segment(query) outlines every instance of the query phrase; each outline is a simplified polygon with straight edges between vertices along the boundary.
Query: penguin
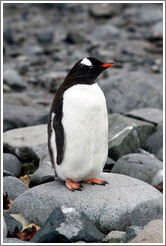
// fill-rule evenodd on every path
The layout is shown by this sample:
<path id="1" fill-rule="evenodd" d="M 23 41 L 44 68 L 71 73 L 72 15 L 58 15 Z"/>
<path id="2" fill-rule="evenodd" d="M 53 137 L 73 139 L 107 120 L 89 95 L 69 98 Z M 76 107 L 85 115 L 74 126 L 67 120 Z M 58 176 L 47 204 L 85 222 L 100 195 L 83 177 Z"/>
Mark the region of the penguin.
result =
<path id="1" fill-rule="evenodd" d="M 55 172 L 55 177 L 65 182 L 66 186 L 69 190 L 81 190 L 83 187 L 81 183 L 104 185 L 108 182 L 98 178 L 97 177 L 102 171 L 106 161 L 108 152 L 108 122 L 106 102 L 104 94 L 95 80 L 101 72 L 115 64 L 113 62 L 105 63 L 93 57 L 88 57 L 80 60 L 73 66 L 61 85 L 57 90 L 50 109 L 48 123 L 48 148 L 51 162 Z"/>

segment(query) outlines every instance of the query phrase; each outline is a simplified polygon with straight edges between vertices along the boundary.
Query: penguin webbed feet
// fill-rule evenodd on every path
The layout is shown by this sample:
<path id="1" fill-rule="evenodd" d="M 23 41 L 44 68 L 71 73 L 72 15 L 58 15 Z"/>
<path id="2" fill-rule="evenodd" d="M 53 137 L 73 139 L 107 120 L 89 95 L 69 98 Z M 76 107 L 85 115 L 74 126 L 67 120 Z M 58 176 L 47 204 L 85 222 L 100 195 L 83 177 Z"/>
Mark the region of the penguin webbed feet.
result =
<path id="1" fill-rule="evenodd" d="M 89 179 L 85 181 L 87 184 L 92 184 L 92 185 L 96 184 L 106 186 L 104 185 L 108 184 L 108 182 L 98 178 L 91 178 L 93 179 Z"/>
<path id="2" fill-rule="evenodd" d="M 83 185 L 79 183 L 74 182 L 72 179 L 67 178 L 66 181 L 66 187 L 70 190 L 74 192 L 75 190 L 82 191 Z"/>

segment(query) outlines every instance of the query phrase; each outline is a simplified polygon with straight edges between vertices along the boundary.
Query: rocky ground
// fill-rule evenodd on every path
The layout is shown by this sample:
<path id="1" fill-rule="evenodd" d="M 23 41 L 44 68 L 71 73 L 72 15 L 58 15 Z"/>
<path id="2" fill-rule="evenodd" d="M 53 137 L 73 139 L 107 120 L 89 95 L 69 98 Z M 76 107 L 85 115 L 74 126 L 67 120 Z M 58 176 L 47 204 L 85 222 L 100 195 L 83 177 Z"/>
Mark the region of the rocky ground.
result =
<path id="1" fill-rule="evenodd" d="M 21 241 L 35 243 L 65 243 L 84 242 L 117 243 L 115 242 L 162 243 L 162 233 L 163 205 L 162 198 L 163 176 L 163 68 L 162 60 L 163 42 L 162 4 L 153 3 L 92 3 L 56 3 L 43 4 L 31 3 L 4 3 L 4 45 L 3 102 L 4 134 L 3 138 L 4 146 L 3 162 L 4 216 L 4 242 L 17 243 Z M 109 145 L 107 162 L 101 175 L 109 184 L 104 187 L 85 185 L 82 191 L 71 192 L 65 188 L 64 183 L 59 181 L 54 181 L 54 174 L 49 161 L 47 146 L 47 121 L 50 105 L 57 89 L 70 69 L 78 60 L 89 56 L 93 56 L 106 62 L 115 61 L 115 66 L 102 74 L 98 80 L 100 86 L 104 92 L 106 98 L 109 116 Z"/>

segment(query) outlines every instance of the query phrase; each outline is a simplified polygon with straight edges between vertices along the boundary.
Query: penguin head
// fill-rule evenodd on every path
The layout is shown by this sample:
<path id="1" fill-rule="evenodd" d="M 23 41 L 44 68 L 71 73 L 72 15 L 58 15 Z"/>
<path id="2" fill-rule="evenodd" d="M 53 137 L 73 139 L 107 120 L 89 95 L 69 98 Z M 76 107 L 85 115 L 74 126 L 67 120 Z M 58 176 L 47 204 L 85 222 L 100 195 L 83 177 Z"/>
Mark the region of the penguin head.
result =
<path id="1" fill-rule="evenodd" d="M 109 67 L 114 65 L 114 63 L 113 62 L 105 63 L 93 57 L 87 57 L 89 58 L 84 58 L 77 62 L 71 70 L 70 73 L 71 76 L 72 74 L 72 77 L 78 77 L 83 78 L 96 79 L 101 72 L 102 72 Z"/>

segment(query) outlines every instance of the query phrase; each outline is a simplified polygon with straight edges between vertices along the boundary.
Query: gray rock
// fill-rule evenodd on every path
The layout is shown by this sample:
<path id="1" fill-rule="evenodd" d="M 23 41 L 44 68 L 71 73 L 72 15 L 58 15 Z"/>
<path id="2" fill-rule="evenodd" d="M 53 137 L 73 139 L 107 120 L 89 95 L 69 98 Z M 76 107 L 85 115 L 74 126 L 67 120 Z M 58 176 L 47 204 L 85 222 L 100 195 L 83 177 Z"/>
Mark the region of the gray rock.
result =
<path id="1" fill-rule="evenodd" d="M 163 104 L 162 100 L 163 96 L 162 80 L 163 82 L 162 74 L 149 74 L 142 71 L 134 71 L 130 72 L 125 69 L 116 69 L 116 71 L 107 71 L 109 75 L 109 78 L 101 81 L 99 83 L 106 97 L 107 105 L 108 108 L 111 112 L 122 113 L 135 109 L 144 108 L 155 108 L 162 109 Z"/>
<path id="2" fill-rule="evenodd" d="M 6 238 L 7 236 L 7 227 L 6 222 L 4 216 L 3 217 L 3 238 Z"/>
<path id="3" fill-rule="evenodd" d="M 68 32 L 66 38 L 65 37 L 64 41 L 70 44 L 76 44 L 76 43 L 80 44 L 85 42 L 86 38 L 85 32 L 76 30 L 72 30 Z"/>
<path id="4" fill-rule="evenodd" d="M 17 157 L 13 155 L 8 153 L 4 153 L 3 156 L 3 169 L 7 170 L 8 171 L 14 175 L 14 176 L 19 177 L 21 173 L 21 165 Z"/>
<path id="5" fill-rule="evenodd" d="M 161 198 L 155 198 L 142 202 L 135 207 L 132 211 L 130 215 L 130 216 L 129 220 L 131 225 L 138 226 L 144 226 L 148 224 L 151 220 L 158 219 L 163 219 L 163 199 Z"/>
<path id="6" fill-rule="evenodd" d="M 5 212 L 3 213 L 7 227 L 7 232 L 11 234 L 14 232 L 16 227 L 20 230 L 18 231 L 21 231 L 23 227 L 22 224 L 9 214 Z"/>
<path id="7" fill-rule="evenodd" d="M 47 123 L 48 119 L 48 114 L 49 110 L 48 107 L 45 108 L 41 106 L 34 107 L 32 106 L 24 106 L 18 105 L 4 104 L 4 111 L 3 126 L 3 130 L 6 131 L 11 129 L 34 125 L 43 124 Z M 17 107 L 17 111 L 16 109 Z"/>
<path id="8" fill-rule="evenodd" d="M 103 173 L 100 177 L 109 182 L 109 184 L 102 186 L 83 184 L 85 190 L 72 192 L 66 188 L 63 182 L 57 181 L 52 182 L 36 186 L 27 191 L 16 199 L 15 200 L 10 207 L 10 213 L 20 213 L 29 223 L 32 222 L 42 227 L 53 209 L 57 206 L 65 206 L 69 207 L 72 206 L 84 212 L 103 233 L 107 233 L 113 230 L 125 230 L 125 228 L 129 223 L 129 215 L 135 206 L 144 201 L 154 198 L 159 198 L 163 196 L 159 191 L 150 185 L 136 179 L 123 175 L 108 173 Z M 91 204 L 89 207 L 89 200 Z"/>
<path id="9" fill-rule="evenodd" d="M 44 50 L 42 47 L 38 46 L 34 46 L 30 45 L 31 46 L 27 46 L 23 47 L 22 52 L 23 54 L 28 56 L 39 55 L 43 54 Z"/>
<path id="10" fill-rule="evenodd" d="M 18 72 L 12 69 L 8 69 L 4 71 L 3 75 L 3 79 L 4 83 L 5 83 L 13 89 L 17 91 L 21 91 L 25 89 L 27 87 L 26 83 L 18 73 Z"/>
<path id="11" fill-rule="evenodd" d="M 35 36 L 38 42 L 44 44 L 52 42 L 54 37 L 54 33 L 52 31 L 44 30 L 42 31 L 40 31 L 35 34 Z"/>
<path id="12" fill-rule="evenodd" d="M 116 173 L 118 173 L 130 176 L 136 178 L 153 185 L 158 185 L 162 183 L 163 179 L 163 166 L 162 162 L 158 160 L 158 159 L 146 154 L 133 153 L 121 157 L 116 163 L 111 171 L 111 172 Z"/>
<path id="13" fill-rule="evenodd" d="M 90 6 L 90 10 L 89 10 L 91 15 L 96 18 L 111 18 L 114 14 L 115 16 L 116 11 L 115 13 L 115 8 L 113 8 L 113 6 L 108 3 L 103 3 L 99 4 L 91 4 Z"/>
<path id="14" fill-rule="evenodd" d="M 15 245 L 22 243 L 31 243 L 28 241 L 23 240 L 25 241 L 23 241 L 16 238 L 5 238 L 3 241 L 3 243 L 13 244 L 17 244 Z"/>
<path id="15" fill-rule="evenodd" d="M 156 39 L 163 39 L 163 22 L 161 21 L 159 22 L 157 22 L 152 28 L 152 34 L 151 38 Z"/>
<path id="16" fill-rule="evenodd" d="M 32 187 L 41 183 L 42 181 L 42 183 L 47 181 L 47 180 L 51 181 L 55 180 L 55 175 L 54 171 L 50 162 L 42 162 L 41 164 L 40 162 L 39 168 L 32 174 L 30 178 L 29 187 Z"/>
<path id="17" fill-rule="evenodd" d="M 14 176 L 12 173 L 6 170 L 3 170 L 3 177 L 10 176 Z"/>
<path id="18" fill-rule="evenodd" d="M 151 153 L 155 154 L 158 158 L 159 159 L 162 161 L 163 161 L 163 123 L 162 123 L 158 125 L 157 130 L 157 131 L 150 136 L 146 141 L 144 147 L 145 149 Z"/>
<path id="19" fill-rule="evenodd" d="M 132 110 L 130 111 L 125 113 L 125 115 L 129 116 L 142 120 L 152 123 L 159 124 L 163 119 L 163 111 L 159 109 L 153 108 L 141 108 L 139 109 Z"/>
<path id="20" fill-rule="evenodd" d="M 126 117 L 122 115 L 113 113 L 109 117 L 109 135 L 108 139 L 109 151 L 109 155 L 112 159 L 116 160 L 122 156 L 129 153 L 135 152 L 138 148 L 143 146 L 145 141 L 155 130 L 155 129 L 154 125 L 146 122 Z"/>
<path id="21" fill-rule="evenodd" d="M 124 241 L 126 244 L 128 242 L 138 235 L 140 232 L 141 231 L 143 230 L 143 227 L 137 226 L 128 226 L 126 232 L 126 237 Z"/>
<path id="22" fill-rule="evenodd" d="M 104 172 L 108 172 L 112 169 L 115 164 L 115 162 L 112 158 L 108 157 L 107 158 L 106 163 L 104 167 Z"/>
<path id="23" fill-rule="evenodd" d="M 79 212 L 81 211 L 74 209 L 76 208 L 62 206 L 60 207 L 56 207 L 51 213 L 49 217 L 42 228 L 38 231 L 30 241 L 32 242 L 39 243 L 67 243 L 76 242 L 82 240 L 89 243 L 92 242 L 100 242 L 104 236 L 89 219 L 84 212 Z"/>
<path id="24" fill-rule="evenodd" d="M 43 158 L 44 156 L 48 156 L 47 137 L 47 125 L 36 125 L 38 126 L 25 127 L 7 131 L 3 134 L 3 141 L 4 151 L 10 153 L 12 153 L 19 157 L 22 161 L 33 161 L 36 165 L 39 163 L 39 159 Z"/>
<path id="25" fill-rule="evenodd" d="M 101 241 L 104 243 L 123 243 L 126 237 L 126 232 L 122 231 L 112 231 Z"/>
<path id="26" fill-rule="evenodd" d="M 23 182 L 19 179 L 15 177 L 7 176 L 9 177 L 4 177 L 3 180 L 3 194 L 5 194 L 7 192 L 9 200 L 13 200 L 17 197 L 19 196 L 27 190 L 27 188 Z"/>
<path id="27" fill-rule="evenodd" d="M 143 244 L 148 243 L 150 244 L 155 243 L 163 243 L 163 220 L 153 220 L 149 222 L 145 227 L 134 239 L 129 242 L 130 244 L 133 243 L 138 243 Z"/>

